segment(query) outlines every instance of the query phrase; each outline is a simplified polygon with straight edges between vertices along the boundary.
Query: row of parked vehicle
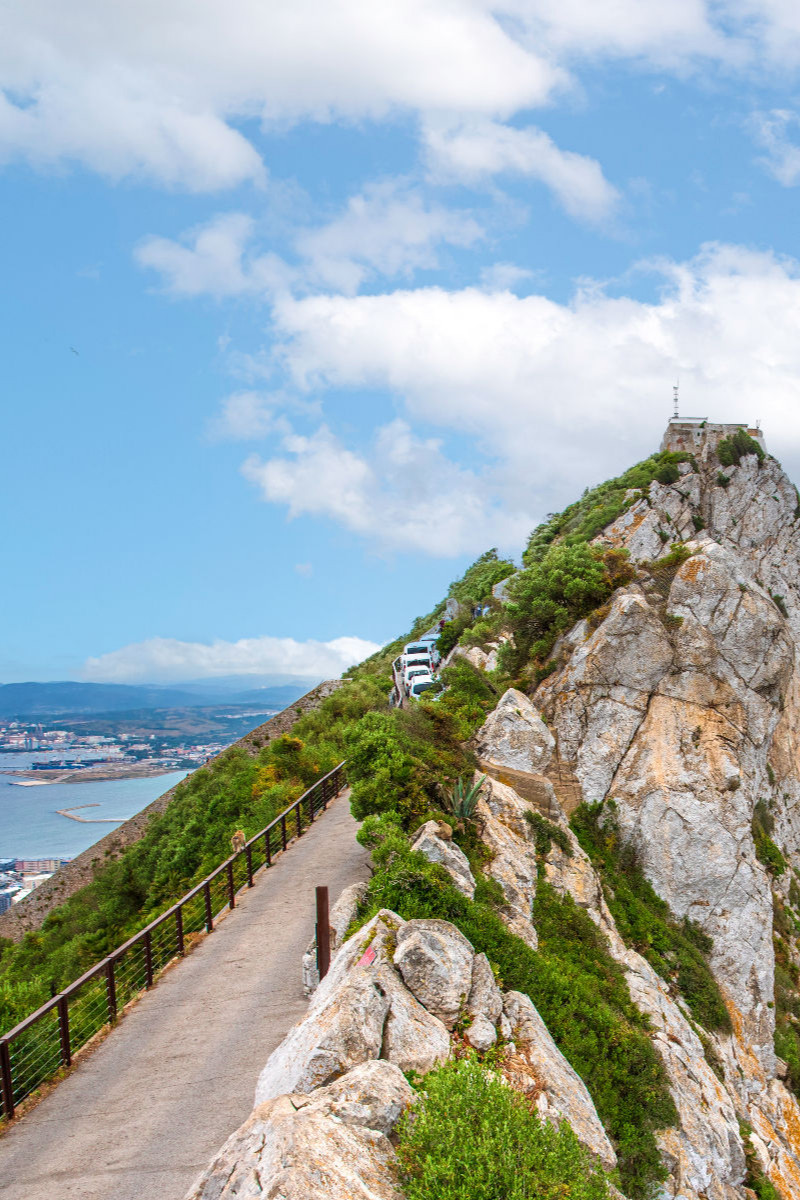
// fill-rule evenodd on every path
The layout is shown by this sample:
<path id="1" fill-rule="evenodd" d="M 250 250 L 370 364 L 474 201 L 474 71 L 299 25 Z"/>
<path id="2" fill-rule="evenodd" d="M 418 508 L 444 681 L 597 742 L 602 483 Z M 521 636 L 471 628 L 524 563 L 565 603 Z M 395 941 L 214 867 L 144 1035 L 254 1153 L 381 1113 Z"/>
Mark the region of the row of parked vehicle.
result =
<path id="1" fill-rule="evenodd" d="M 408 699 L 417 699 L 436 684 L 435 674 L 440 658 L 436 643 L 438 634 L 431 632 L 407 644 L 394 664 L 398 685 Z"/>

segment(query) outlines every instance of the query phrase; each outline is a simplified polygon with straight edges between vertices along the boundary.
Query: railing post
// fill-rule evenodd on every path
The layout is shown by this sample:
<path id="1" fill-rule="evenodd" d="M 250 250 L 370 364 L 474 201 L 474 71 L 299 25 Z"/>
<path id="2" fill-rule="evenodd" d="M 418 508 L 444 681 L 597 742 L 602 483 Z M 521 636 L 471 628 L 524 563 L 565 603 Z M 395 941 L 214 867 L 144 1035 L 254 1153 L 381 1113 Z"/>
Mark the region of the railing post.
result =
<path id="1" fill-rule="evenodd" d="M 59 995 L 57 1002 L 62 1063 L 68 1068 L 71 1064 L 71 1054 L 68 1001 L 65 995 Z"/>
<path id="2" fill-rule="evenodd" d="M 301 805 L 299 799 L 295 806 L 295 810 L 297 827 L 297 835 L 299 838 L 302 834 Z"/>
<path id="3" fill-rule="evenodd" d="M 182 905 L 179 905 L 175 911 L 176 929 L 176 941 L 178 953 L 182 958 L 185 954 L 184 931 L 183 924 Z"/>
<path id="4" fill-rule="evenodd" d="M 270 836 L 271 832 L 268 828 L 264 835 L 265 843 L 265 859 L 267 868 L 271 867 L 271 853 Z"/>
<path id="5" fill-rule="evenodd" d="M 146 981 L 146 987 L 149 989 L 153 984 L 153 977 L 152 940 L 149 929 L 144 935 L 144 948 Z"/>
<path id="6" fill-rule="evenodd" d="M 309 792 L 308 802 L 309 824 L 313 823 L 315 818 L 314 811 L 314 800 L 316 789 L 314 788 Z"/>
<path id="7" fill-rule="evenodd" d="M 116 1019 L 117 1015 L 117 1004 L 114 962 L 113 958 L 106 959 L 106 970 L 107 1000 L 109 1016 L 109 1021 L 113 1023 Z"/>
<path id="8" fill-rule="evenodd" d="M 248 845 L 245 849 L 247 871 L 248 887 L 252 888 L 254 885 L 253 876 L 252 847 Z"/>
<path id="9" fill-rule="evenodd" d="M 235 894 L 234 885 L 233 862 L 229 861 L 227 865 L 227 873 L 228 896 L 230 910 L 231 909 L 235 908 Z"/>
<path id="10" fill-rule="evenodd" d="M 3 1113 L 7 1120 L 13 1119 L 15 1112 L 11 1066 L 8 1042 L 3 1038 L 0 1042 L 0 1084 L 2 1091 Z"/>
<path id="11" fill-rule="evenodd" d="M 205 918 L 206 931 L 209 933 L 213 930 L 213 920 L 210 889 L 210 884 L 207 880 L 204 884 Z"/>
<path id="12" fill-rule="evenodd" d="M 327 974 L 330 964 L 330 934 L 328 889 L 326 886 L 316 887 L 316 932 L 317 962 L 318 972 L 320 980 Z"/>
<path id="13" fill-rule="evenodd" d="M 285 813 L 281 817 L 281 825 L 282 847 L 283 851 L 285 851 L 287 847 L 287 843 L 286 820 Z"/>

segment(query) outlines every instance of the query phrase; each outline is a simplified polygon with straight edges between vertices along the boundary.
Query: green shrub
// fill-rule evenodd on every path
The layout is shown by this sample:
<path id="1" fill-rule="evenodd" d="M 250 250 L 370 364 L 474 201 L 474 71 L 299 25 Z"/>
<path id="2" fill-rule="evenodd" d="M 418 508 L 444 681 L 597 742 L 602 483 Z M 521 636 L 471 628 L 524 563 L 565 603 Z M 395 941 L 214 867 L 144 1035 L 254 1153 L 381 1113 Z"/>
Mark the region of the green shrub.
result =
<path id="1" fill-rule="evenodd" d="M 633 578 L 633 568 L 617 553 L 605 552 L 584 544 L 556 544 L 548 549 L 541 557 L 516 575 L 509 587 L 509 599 L 504 613 L 512 633 L 513 643 L 504 645 L 500 657 L 502 668 L 512 674 L 531 659 L 546 660 L 558 636 L 607 600 L 615 587 Z"/>
<path id="2" fill-rule="evenodd" d="M 522 1095 L 505 1085 L 501 1077 L 472 1058 L 451 1061 L 427 1074 L 419 1084 L 419 1101 L 400 1123 L 398 1147 L 403 1191 L 408 1200 L 533 1200 L 604 1200 L 609 1194 L 605 1175 L 582 1146 L 566 1121 L 557 1126 L 541 1122 Z"/>
<path id="3" fill-rule="evenodd" d="M 749 1123 L 739 1120 L 740 1135 L 744 1144 L 747 1173 L 744 1182 L 744 1186 L 751 1189 L 760 1200 L 782 1200 L 782 1194 L 764 1173 L 753 1148 L 751 1138 L 753 1130 Z"/>
<path id="4" fill-rule="evenodd" d="M 788 612 L 784 597 L 782 595 L 770 593 L 771 598 L 779 610 L 785 618 L 788 618 Z"/>
<path id="5" fill-rule="evenodd" d="M 493 548 L 483 554 L 469 567 L 461 578 L 450 586 L 449 595 L 465 606 L 473 606 L 489 598 L 493 586 L 512 574 L 516 568 L 512 561 L 499 558 L 497 549 Z"/>
<path id="6" fill-rule="evenodd" d="M 716 480 L 717 485 L 723 488 L 728 488 L 730 481 L 730 477 L 726 475 L 721 471 L 717 473 Z"/>
<path id="7" fill-rule="evenodd" d="M 571 822 L 574 831 L 602 880 L 607 901 L 625 943 L 642 954 L 659 974 L 681 992 L 696 1020 L 707 1029 L 731 1032 L 731 1021 L 720 992 L 707 961 L 712 945 L 711 939 L 687 919 L 678 923 L 667 905 L 655 892 L 645 877 L 632 846 L 623 842 L 614 815 L 600 804 L 581 805 L 573 815 Z"/>
<path id="8" fill-rule="evenodd" d="M 764 461 L 765 453 L 757 441 L 750 436 L 744 429 L 740 428 L 731 437 L 722 439 L 717 448 L 717 456 L 722 466 L 729 467 L 738 465 L 743 457 L 753 454 L 757 456 L 759 465 Z"/>
<path id="9" fill-rule="evenodd" d="M 617 478 L 609 480 L 595 488 L 586 490 L 580 500 L 567 507 L 562 513 L 553 515 L 533 532 L 523 557 L 523 563 L 527 566 L 541 558 L 551 544 L 557 540 L 572 544 L 591 541 L 607 526 L 615 521 L 628 505 L 645 496 L 651 484 L 665 466 L 673 469 L 667 473 L 673 480 L 678 478 L 677 463 L 688 461 L 696 468 L 690 454 L 683 453 L 661 452 L 639 463 Z M 625 495 L 635 488 L 632 496 Z"/>
<path id="10" fill-rule="evenodd" d="M 609 954 L 606 938 L 570 896 L 560 897 L 547 883 L 539 882 L 533 916 L 540 946 L 536 952 L 510 932 L 494 908 L 499 900 L 496 888 L 486 888 L 479 875 L 475 901 L 471 901 L 456 889 L 444 868 L 394 843 L 372 877 L 361 919 L 365 921 L 384 906 L 406 918 L 434 918 L 451 921 L 465 934 L 477 952 L 484 952 L 506 989 L 518 990 L 532 998 L 560 1050 L 586 1083 L 602 1121 L 617 1150 L 624 1192 L 632 1200 L 647 1197 L 653 1184 L 665 1176 L 654 1133 L 678 1120 L 662 1063 L 648 1036 L 648 1022 L 631 1001 L 623 971 Z"/>
<path id="11" fill-rule="evenodd" d="M 692 514 L 692 521 L 696 532 L 700 532 L 701 530 L 705 528 L 705 522 L 701 516 L 697 514 Z"/>
<path id="12" fill-rule="evenodd" d="M 525 818 L 531 828 L 534 838 L 537 855 L 543 858 L 547 855 L 554 843 L 570 858 L 572 854 L 572 846 L 568 835 L 564 829 L 533 810 L 526 810 Z"/>
<path id="13" fill-rule="evenodd" d="M 773 876 L 779 876 L 783 874 L 787 865 L 784 857 L 776 843 L 772 840 L 771 835 L 774 830 L 774 821 L 765 801 L 761 799 L 755 806 L 751 826 L 756 856 Z"/>

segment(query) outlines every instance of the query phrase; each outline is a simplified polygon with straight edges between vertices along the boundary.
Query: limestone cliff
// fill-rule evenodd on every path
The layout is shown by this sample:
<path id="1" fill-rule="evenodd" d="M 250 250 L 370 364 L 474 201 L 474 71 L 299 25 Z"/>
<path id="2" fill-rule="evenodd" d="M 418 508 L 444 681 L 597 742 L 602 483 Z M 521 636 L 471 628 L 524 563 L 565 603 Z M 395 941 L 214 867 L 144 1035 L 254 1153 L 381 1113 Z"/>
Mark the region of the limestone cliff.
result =
<path id="1" fill-rule="evenodd" d="M 623 511 L 594 538 L 597 546 L 628 550 L 635 575 L 603 607 L 562 635 L 553 649 L 551 674 L 528 694 L 508 688 L 473 740 L 485 779 L 474 816 L 503 922 L 531 950 L 538 946 L 533 907 L 543 880 L 574 899 L 603 933 L 663 1063 L 679 1120 L 657 1138 L 668 1176 L 659 1194 L 671 1200 L 736 1200 L 771 1195 L 800 1200 L 800 1107 L 792 1089 L 800 1087 L 800 1041 L 792 1041 L 800 1010 L 800 497 L 755 430 L 735 446 L 737 427 L 677 422 L 668 429 L 663 448 L 686 455 L 672 481 L 629 492 Z M 400 1111 L 414 1100 L 396 1069 L 424 1071 L 452 1051 L 459 1021 L 477 1052 L 501 1046 L 500 1070 L 546 1117 L 569 1121 L 581 1141 L 609 1168 L 616 1158 L 589 1092 L 555 1045 L 535 1005 L 519 992 L 500 993 L 485 960 L 453 925 L 382 913 L 341 947 L 303 1022 L 293 1029 L 262 1072 L 254 1118 L 231 1140 L 191 1194 L 198 1198 L 262 1195 L 400 1198 L 391 1136 Z M 677 972 L 660 973 L 622 935 L 612 912 L 614 897 L 567 822 L 579 803 L 601 804 L 599 822 L 611 822 L 677 920 L 687 919 L 711 938 L 710 964 L 730 1016 L 730 1031 L 703 1029 L 678 987 Z M 447 828 L 428 820 L 412 837 L 413 849 L 446 870 L 461 895 L 472 898 L 476 878 Z M 477 668 L 495 670 L 496 645 L 459 651 Z M 559 836 L 537 844 L 533 811 L 555 823 Z M 798 1046 L 796 1064 L 775 1055 L 776 1016 L 780 1048 Z M 315 1191 L 305 1175 L 309 1155 L 324 1189 Z"/>

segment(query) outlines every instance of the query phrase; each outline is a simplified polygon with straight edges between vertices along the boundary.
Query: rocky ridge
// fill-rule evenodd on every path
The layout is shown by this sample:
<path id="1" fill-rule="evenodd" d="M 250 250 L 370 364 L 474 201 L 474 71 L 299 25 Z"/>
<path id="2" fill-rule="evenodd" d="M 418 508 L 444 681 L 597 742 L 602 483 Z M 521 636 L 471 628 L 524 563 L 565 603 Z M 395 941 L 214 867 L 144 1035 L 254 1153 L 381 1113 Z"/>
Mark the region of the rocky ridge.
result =
<path id="1" fill-rule="evenodd" d="M 573 898 L 603 932 L 664 1063 L 679 1120 L 658 1138 L 669 1176 L 660 1193 L 675 1200 L 745 1200 L 748 1152 L 785 1200 L 800 1196 L 800 1109 L 774 1049 L 776 944 L 786 973 L 799 965 L 800 898 L 793 870 L 800 867 L 800 579 L 798 494 L 774 459 L 749 454 L 722 472 L 717 452 L 724 426 L 693 431 L 694 461 L 680 465 L 678 480 L 629 495 L 626 510 L 595 541 L 628 550 L 638 573 L 592 620 L 579 622 L 554 648 L 555 669 L 530 698 L 512 688 L 475 738 L 484 781 L 475 816 L 489 859 L 484 869 L 502 891 L 505 924 L 534 949 L 538 942 L 532 911 L 540 879 Z M 559 1052 L 529 997 L 498 991 L 488 964 L 453 926 L 437 921 L 407 921 L 385 910 L 342 945 L 303 1019 L 269 1060 L 260 1079 L 253 1117 L 232 1137 L 191 1192 L 192 1200 L 260 1196 L 384 1199 L 400 1197 L 392 1139 L 400 1113 L 414 1101 L 401 1071 L 425 1071 L 463 1044 L 484 1052 L 499 1043 L 505 1077 L 550 1118 L 568 1120 L 582 1142 L 610 1167 L 615 1155 L 585 1086 Z M 732 1020 L 732 1034 L 700 1029 L 672 979 L 665 979 L 619 935 L 601 879 L 570 828 L 554 781 L 567 775 L 584 802 L 610 804 L 623 836 L 635 848 L 648 880 L 678 918 L 687 917 L 714 939 L 710 962 Z M 475 881 L 465 856 L 435 821 L 415 833 L 414 848 L 446 869 L 463 895 L 474 893 Z M 556 822 L 563 836 L 541 856 L 526 816 L 534 805 Z M 788 866 L 767 868 L 755 841 L 758 806 L 767 812 L 776 852 Z M 466 652 L 474 666 L 492 669 L 491 650 Z M 674 542 L 686 546 L 686 558 L 672 552 Z"/>

